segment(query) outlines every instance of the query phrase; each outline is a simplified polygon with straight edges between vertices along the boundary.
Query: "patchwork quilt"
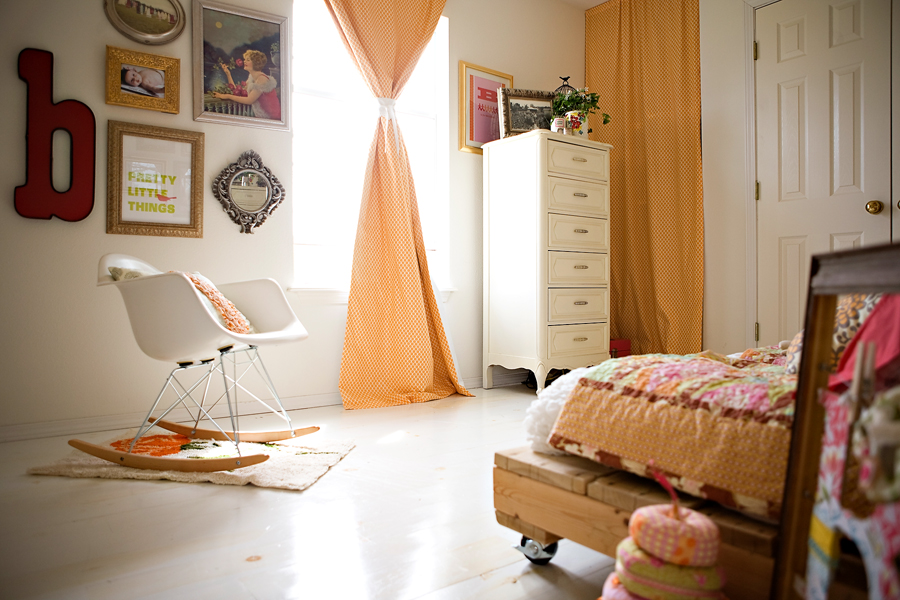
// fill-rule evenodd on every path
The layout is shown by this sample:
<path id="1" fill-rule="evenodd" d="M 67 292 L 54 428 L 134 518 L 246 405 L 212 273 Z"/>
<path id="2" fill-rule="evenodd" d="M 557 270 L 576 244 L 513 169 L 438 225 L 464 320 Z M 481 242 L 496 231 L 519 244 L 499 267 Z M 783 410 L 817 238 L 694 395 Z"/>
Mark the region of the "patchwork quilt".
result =
<path id="1" fill-rule="evenodd" d="M 691 355 L 639 355 L 606 361 L 588 370 L 576 385 L 560 413 L 550 437 L 550 446 L 646 477 L 650 465 L 666 474 L 674 487 L 698 497 L 706 498 L 757 516 L 775 519 L 779 517 L 789 452 L 797 376 L 785 373 L 786 350 L 773 347 L 748 350 L 735 359 L 709 351 Z"/>

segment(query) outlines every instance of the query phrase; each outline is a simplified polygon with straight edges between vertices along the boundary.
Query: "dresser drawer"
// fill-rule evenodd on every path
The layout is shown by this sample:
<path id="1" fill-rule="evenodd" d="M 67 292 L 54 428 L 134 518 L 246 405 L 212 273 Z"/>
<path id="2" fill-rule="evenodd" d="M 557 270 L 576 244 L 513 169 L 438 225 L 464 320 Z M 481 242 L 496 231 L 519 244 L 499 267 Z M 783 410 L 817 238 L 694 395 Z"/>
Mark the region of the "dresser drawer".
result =
<path id="1" fill-rule="evenodd" d="M 607 288 L 554 288 L 548 290 L 548 323 L 567 323 L 597 321 L 607 319 L 609 314 L 609 293 Z"/>
<path id="2" fill-rule="evenodd" d="M 588 251 L 605 252 L 609 247 L 609 232 L 608 221 L 604 219 L 555 214 L 551 212 L 548 216 L 548 247 L 553 248 L 569 248 Z"/>
<path id="3" fill-rule="evenodd" d="M 581 285 L 600 286 L 608 283 L 609 267 L 608 254 L 552 251 L 548 251 L 548 285 Z"/>
<path id="4" fill-rule="evenodd" d="M 548 209 L 566 212 L 580 212 L 604 216 L 609 215 L 609 188 L 608 184 L 599 183 L 583 182 L 555 177 L 548 177 Z"/>
<path id="5" fill-rule="evenodd" d="M 592 323 L 579 325 L 554 325 L 548 326 L 548 354 L 549 358 L 607 353 L 609 349 L 609 331 L 607 323 Z"/>
<path id="6" fill-rule="evenodd" d="M 608 151 L 578 146 L 548 139 L 547 146 L 548 171 L 555 173 L 563 173 L 598 180 L 607 181 L 609 177 L 609 156 Z"/>

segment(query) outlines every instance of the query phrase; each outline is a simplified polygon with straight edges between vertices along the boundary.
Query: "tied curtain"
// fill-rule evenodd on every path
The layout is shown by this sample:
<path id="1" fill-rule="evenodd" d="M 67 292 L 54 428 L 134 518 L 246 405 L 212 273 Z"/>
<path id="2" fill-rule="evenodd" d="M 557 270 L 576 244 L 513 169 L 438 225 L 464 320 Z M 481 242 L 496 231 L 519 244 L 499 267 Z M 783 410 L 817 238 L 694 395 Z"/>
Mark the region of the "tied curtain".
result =
<path id="1" fill-rule="evenodd" d="M 383 407 L 429 401 L 456 393 L 471 395 L 459 381 L 428 270 L 415 190 L 406 150 L 393 107 L 436 28 L 446 0 L 324 0 L 347 49 L 374 97 L 380 102 L 380 116 L 369 154 L 355 244 L 339 388 L 345 409 Z"/>
<path id="2" fill-rule="evenodd" d="M 693 353 L 702 350 L 702 313 L 704 285 L 702 168 L 701 170 L 699 0 L 611 0 L 586 11 L 586 83 L 591 92 L 599 93 L 601 110 L 613 116 L 610 124 L 599 126 L 597 116 L 591 117 L 593 131 L 589 139 L 612 144 L 610 184 L 611 304 L 611 337 L 631 339 L 632 353 Z"/>

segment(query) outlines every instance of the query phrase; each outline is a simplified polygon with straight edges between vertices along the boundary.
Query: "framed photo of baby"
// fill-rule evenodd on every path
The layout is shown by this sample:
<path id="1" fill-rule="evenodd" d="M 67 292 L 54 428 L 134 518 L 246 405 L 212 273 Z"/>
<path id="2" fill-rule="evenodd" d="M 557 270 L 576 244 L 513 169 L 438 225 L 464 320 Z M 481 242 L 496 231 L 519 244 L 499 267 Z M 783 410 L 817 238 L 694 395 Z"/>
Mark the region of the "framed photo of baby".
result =
<path id="1" fill-rule="evenodd" d="M 106 59 L 106 104 L 139 108 L 177 114 L 179 110 L 180 59 L 178 59 L 107 46 Z"/>
<path id="2" fill-rule="evenodd" d="M 193 6 L 194 120 L 281 130 L 289 130 L 290 88 L 290 43 L 288 18 L 207 0 L 195 0 Z"/>

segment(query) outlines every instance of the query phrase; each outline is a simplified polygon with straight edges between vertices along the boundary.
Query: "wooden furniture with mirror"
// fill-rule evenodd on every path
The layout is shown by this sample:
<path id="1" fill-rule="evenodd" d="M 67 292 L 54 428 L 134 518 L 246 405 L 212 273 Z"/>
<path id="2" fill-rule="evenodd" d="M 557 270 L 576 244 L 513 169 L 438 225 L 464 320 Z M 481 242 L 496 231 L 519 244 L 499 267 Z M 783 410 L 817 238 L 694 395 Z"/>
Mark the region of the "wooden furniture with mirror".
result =
<path id="1" fill-rule="evenodd" d="M 786 482 L 775 573 L 771 597 L 780 600 L 792 600 L 805 597 L 808 546 L 811 518 L 816 497 L 822 441 L 825 424 L 825 409 L 818 401 L 820 391 L 828 386 L 830 357 L 837 299 L 839 295 L 854 293 L 900 293 L 900 245 L 888 245 L 815 256 L 812 260 L 806 315 L 803 352 L 801 358 L 792 442 Z M 860 560 L 842 554 L 838 567 L 838 576 L 830 588 L 828 598 L 867 598 L 866 590 L 860 588 Z M 852 571 L 855 563 L 857 573 L 856 582 L 841 579 L 841 565 L 848 565 Z"/>

